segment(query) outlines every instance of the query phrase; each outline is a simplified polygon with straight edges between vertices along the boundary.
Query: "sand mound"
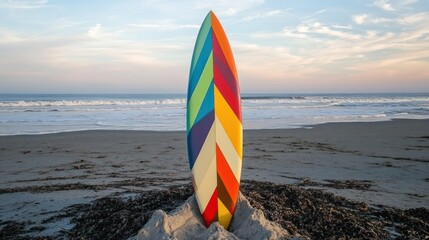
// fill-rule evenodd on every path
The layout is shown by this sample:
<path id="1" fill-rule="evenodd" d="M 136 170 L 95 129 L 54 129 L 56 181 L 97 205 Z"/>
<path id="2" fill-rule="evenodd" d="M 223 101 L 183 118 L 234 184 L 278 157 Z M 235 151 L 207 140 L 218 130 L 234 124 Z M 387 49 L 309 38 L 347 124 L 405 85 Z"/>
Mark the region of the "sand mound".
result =
<path id="1" fill-rule="evenodd" d="M 226 231 L 222 226 L 217 223 L 213 223 L 209 228 L 205 227 L 197 206 L 194 196 L 192 196 L 182 205 L 169 214 L 161 210 L 155 211 L 151 218 L 139 232 L 135 239 L 226 239 L 288 239 L 292 238 L 288 232 L 275 223 L 267 220 L 261 210 L 253 208 L 244 196 L 240 194 L 235 213 L 230 227 L 230 231 Z"/>

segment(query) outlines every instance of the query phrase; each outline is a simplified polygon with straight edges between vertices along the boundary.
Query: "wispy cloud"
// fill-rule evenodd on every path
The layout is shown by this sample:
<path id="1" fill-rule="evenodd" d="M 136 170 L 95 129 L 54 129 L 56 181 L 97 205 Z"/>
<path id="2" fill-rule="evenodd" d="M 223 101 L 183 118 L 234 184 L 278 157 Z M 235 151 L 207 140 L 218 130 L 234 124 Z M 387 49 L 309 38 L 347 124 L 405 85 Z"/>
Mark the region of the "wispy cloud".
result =
<path id="1" fill-rule="evenodd" d="M 199 29 L 200 26 L 196 24 L 180 24 L 170 20 L 163 20 L 165 21 L 150 22 L 146 22 L 131 24 L 127 25 L 134 28 L 147 29 L 149 29 L 159 31 L 171 30 L 192 29 Z"/>
<path id="2" fill-rule="evenodd" d="M 355 40 L 360 38 L 360 36 L 356 34 L 353 34 L 347 31 L 341 31 L 325 25 L 319 22 L 313 22 L 315 23 L 307 24 L 303 24 L 299 25 L 296 29 L 299 33 L 318 34 L 325 36 L 343 39 L 346 39 Z"/>
<path id="3" fill-rule="evenodd" d="M 404 16 L 398 16 L 394 18 L 376 17 L 378 16 L 370 16 L 366 14 L 354 15 L 352 18 L 354 22 L 360 25 L 365 24 L 382 24 L 391 23 L 405 25 L 411 25 L 421 23 L 427 20 L 429 20 L 429 12 L 421 12 L 419 13 L 411 14 Z"/>
<path id="4" fill-rule="evenodd" d="M 352 26 L 350 25 L 346 25 L 348 26 L 335 24 L 331 27 L 341 29 L 346 29 L 351 30 L 352 28 Z"/>
<path id="5" fill-rule="evenodd" d="M 214 1 L 210 0 L 200 0 L 202 1 L 198 1 L 196 5 L 197 9 L 211 9 L 215 10 L 217 14 L 221 15 L 232 16 L 244 11 L 250 9 L 257 7 L 263 4 L 265 0 L 237 0 L 233 1 L 227 0 L 218 0 Z"/>
<path id="6" fill-rule="evenodd" d="M 38 8 L 45 7 L 48 1 L 49 0 L 6 0 L 8 1 L 4 1 L 0 2 L 0 8 L 15 9 L 33 9 Z"/>
<path id="7" fill-rule="evenodd" d="M 293 48 L 285 48 L 290 55 L 287 58 L 279 56 L 277 57 L 290 60 L 289 63 L 281 62 L 289 67 L 283 66 L 291 71 L 299 71 L 300 67 L 308 67 L 312 70 L 307 71 L 301 70 L 309 74 L 321 73 L 327 73 L 329 66 L 336 66 L 338 71 L 348 72 L 348 74 L 353 74 L 370 69 L 378 74 L 382 74 L 387 69 L 394 74 L 399 73 L 395 66 L 398 65 L 406 65 L 408 69 L 414 65 L 417 72 L 423 71 L 424 67 L 429 67 L 429 62 L 426 60 L 429 55 L 429 42 L 421 39 L 429 35 L 429 28 L 426 23 L 429 19 L 429 16 L 425 14 L 408 15 L 407 19 L 411 19 L 414 27 L 407 29 L 400 33 L 384 32 L 369 30 L 362 32 L 358 29 L 348 28 L 339 28 L 335 25 L 329 26 L 319 22 L 307 23 L 303 23 L 293 28 L 285 28 L 282 32 L 260 33 L 252 35 L 254 38 L 277 39 L 280 37 L 285 38 L 287 42 L 295 42 L 294 39 L 304 44 L 308 48 L 297 50 L 292 52 Z M 261 55 L 263 51 L 259 51 L 257 54 Z M 289 74 L 286 70 L 282 74 Z M 279 60 L 273 60 L 271 62 L 281 61 Z M 405 71 L 402 67 L 400 71 Z"/>
<path id="8" fill-rule="evenodd" d="M 369 18 L 369 22 L 377 24 L 389 23 L 393 22 L 397 22 L 399 20 L 397 19 L 385 18 L 379 17 L 375 17 L 370 19 Z"/>
<path id="9" fill-rule="evenodd" d="M 402 6 L 411 5 L 418 2 L 420 0 L 402 0 L 398 2 L 400 3 L 398 4 L 404 5 Z"/>
<path id="10" fill-rule="evenodd" d="M 241 19 L 244 21 L 251 21 L 257 19 L 271 17 L 280 15 L 285 13 L 289 11 L 290 9 L 283 10 L 279 9 L 275 9 L 277 10 L 272 10 L 265 12 L 257 14 L 246 16 Z"/>
<path id="11" fill-rule="evenodd" d="M 303 16 L 302 19 L 312 19 L 319 15 L 320 15 L 326 12 L 328 10 L 326 9 L 323 9 L 319 10 L 310 14 L 310 15 Z"/>
<path id="12" fill-rule="evenodd" d="M 378 0 L 374 2 L 374 5 L 386 11 L 396 11 L 396 10 L 388 0 Z"/>
<path id="13" fill-rule="evenodd" d="M 6 29 L 1 29 L 0 27 L 0 43 L 13 43 L 18 42 L 24 40 L 18 34 L 10 30 Z"/>
<path id="14" fill-rule="evenodd" d="M 362 14 L 358 15 L 354 15 L 353 18 L 354 22 L 356 22 L 358 24 L 363 24 L 365 20 L 368 16 L 367 14 Z"/>
<path id="15" fill-rule="evenodd" d="M 420 23 L 426 22 L 426 25 L 428 22 L 426 21 L 429 21 L 429 12 L 420 12 L 422 13 L 418 13 L 410 15 L 400 18 L 398 22 L 402 24 L 408 24 L 408 25 Z"/>
<path id="16" fill-rule="evenodd" d="M 78 34 L 72 37 L 60 36 L 45 36 L 41 37 L 21 36 L 13 31 L 0 29 L 0 59 L 8 59 L 7 63 L 4 61 L 0 61 L 0 65 L 5 66 L 6 63 L 9 72 L 14 68 L 18 72 L 27 72 L 22 66 L 33 66 L 39 69 L 62 69 L 103 64 L 110 64 L 114 63 L 118 66 L 130 64 L 134 65 L 157 66 L 171 65 L 173 63 L 177 64 L 176 56 L 183 52 L 184 46 L 179 43 L 175 44 L 169 43 L 160 43 L 146 39 L 130 40 L 121 35 L 121 31 L 104 28 L 102 24 L 98 23 Z M 170 54 L 169 61 L 164 61 Z M 28 72 L 34 72 L 31 67 Z M 35 61 L 35 56 L 37 56 L 37 61 Z"/>
<path id="17" fill-rule="evenodd" d="M 314 2 L 311 8 L 300 2 L 251 0 L 228 1 L 224 0 L 180 1 L 154 0 L 109 2 L 109 7 L 97 1 L 89 5 L 81 3 L 66 4 L 44 0 L 28 1 L 0 1 L 0 85 L 25 85 L 25 81 L 51 79 L 48 85 L 71 85 L 79 81 L 82 85 L 90 79 L 95 89 L 100 85 L 120 87 L 121 79 L 151 87 L 156 85 L 161 89 L 171 85 L 172 79 L 186 83 L 192 49 L 200 24 L 208 10 L 213 10 L 218 16 L 224 27 L 230 41 L 244 89 L 256 92 L 259 88 L 287 90 L 294 86 L 301 86 L 303 90 L 318 83 L 326 87 L 334 87 L 341 84 L 359 86 L 365 81 L 369 89 L 374 81 L 381 86 L 398 84 L 398 88 L 429 78 L 429 26 L 429 8 L 417 0 L 370 0 L 365 3 L 344 4 L 339 0 L 333 1 L 340 4 L 325 4 Z M 404 83 L 394 82 L 390 79 L 402 79 Z M 59 11 L 49 10 L 55 4 Z M 34 9 L 25 12 L 18 9 Z M 413 82 L 409 79 L 420 79 Z M 309 89 L 317 91 L 317 87 Z"/>
<path id="18" fill-rule="evenodd" d="M 318 11 L 314 14 L 317 15 L 321 14 L 327 11 L 327 9 L 323 9 Z"/>
<path id="19" fill-rule="evenodd" d="M 100 33 L 101 29 L 101 25 L 98 23 L 93 27 L 91 27 L 88 31 L 88 36 L 91 37 L 97 37 Z"/>

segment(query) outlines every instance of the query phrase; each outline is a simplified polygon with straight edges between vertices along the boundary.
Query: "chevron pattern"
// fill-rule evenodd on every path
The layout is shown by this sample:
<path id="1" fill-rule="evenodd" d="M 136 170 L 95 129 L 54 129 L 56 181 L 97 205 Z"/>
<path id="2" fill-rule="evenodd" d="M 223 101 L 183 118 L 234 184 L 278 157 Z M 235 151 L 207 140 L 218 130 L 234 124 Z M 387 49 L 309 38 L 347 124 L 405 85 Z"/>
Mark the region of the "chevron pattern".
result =
<path id="1" fill-rule="evenodd" d="M 212 11 L 208 13 L 200 29 L 195 46 L 191 64 L 188 91 L 187 122 L 187 138 L 189 163 L 193 178 L 193 184 L 198 205 L 206 226 L 210 226 L 212 222 L 217 221 L 227 230 L 229 226 L 237 203 L 241 175 L 242 161 L 242 121 L 240 95 L 237 74 L 234 59 L 227 38 L 219 21 Z"/>

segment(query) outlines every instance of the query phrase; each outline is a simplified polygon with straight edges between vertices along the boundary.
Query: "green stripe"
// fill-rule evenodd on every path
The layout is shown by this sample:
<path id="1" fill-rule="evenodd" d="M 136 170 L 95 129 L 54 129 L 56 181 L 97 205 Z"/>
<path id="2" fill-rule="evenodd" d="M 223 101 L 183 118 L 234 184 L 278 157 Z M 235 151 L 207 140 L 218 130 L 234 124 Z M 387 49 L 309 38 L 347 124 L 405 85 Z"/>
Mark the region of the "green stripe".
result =
<path id="1" fill-rule="evenodd" d="M 202 25 L 198 34 L 197 41 L 195 45 L 193 54 L 191 66 L 191 70 L 190 72 L 192 73 L 195 67 L 197 61 L 199 57 L 204 44 L 206 38 L 212 36 L 207 36 L 211 27 L 211 14 L 209 13 L 204 20 Z"/>
<path id="2" fill-rule="evenodd" d="M 190 129 L 193 125 L 195 121 L 205 96 L 206 95 L 209 88 L 210 84 L 213 79 L 213 58 L 212 54 L 213 52 L 211 51 L 208 59 L 206 63 L 203 71 L 198 81 L 198 83 L 189 101 L 188 105 L 188 109 L 192 110 L 188 114 L 189 119 L 187 129 Z"/>

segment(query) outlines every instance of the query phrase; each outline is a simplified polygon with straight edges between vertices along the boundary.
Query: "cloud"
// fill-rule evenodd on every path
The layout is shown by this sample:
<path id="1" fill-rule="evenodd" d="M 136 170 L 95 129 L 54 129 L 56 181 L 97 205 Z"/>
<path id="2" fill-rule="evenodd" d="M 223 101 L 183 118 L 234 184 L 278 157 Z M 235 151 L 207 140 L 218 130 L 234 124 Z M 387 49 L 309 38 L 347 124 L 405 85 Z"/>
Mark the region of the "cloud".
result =
<path id="1" fill-rule="evenodd" d="M 404 9 L 402 8 L 407 7 L 414 4 L 418 2 L 420 0 L 396 0 L 395 5 L 399 9 Z"/>
<path id="2" fill-rule="evenodd" d="M 177 92 L 185 92 L 188 57 L 182 57 L 191 54 L 191 48 L 185 51 L 183 45 L 164 42 L 158 42 L 145 39 L 131 40 L 100 24 L 96 24 L 83 30 L 74 36 L 38 36 L 20 35 L 13 31 L 7 31 L 0 29 L 0 84 L 3 91 L 14 92 L 115 92 L 160 92 L 164 91 Z M 10 36 L 6 42 L 2 37 L 6 35 Z M 175 78 L 175 84 L 168 83 Z"/>
<path id="3" fill-rule="evenodd" d="M 385 11 L 390 12 L 396 12 L 400 13 L 401 11 L 408 10 L 412 10 L 412 5 L 418 2 L 420 0 L 375 0 L 372 5 L 373 6 L 375 6 Z"/>
<path id="4" fill-rule="evenodd" d="M 192 49 L 200 22 L 209 9 L 213 9 L 228 29 L 228 35 L 236 61 L 243 88 L 250 91 L 263 90 L 289 91 L 299 85 L 301 90 L 319 90 L 317 83 L 333 90 L 337 84 L 348 85 L 348 81 L 354 81 L 355 86 L 371 87 L 371 83 L 362 86 L 362 81 L 383 81 L 389 85 L 391 79 L 409 74 L 409 78 L 404 77 L 402 86 L 413 84 L 410 78 L 429 76 L 429 51 L 429 11 L 422 8 L 418 11 L 412 9 L 415 0 L 406 1 L 408 5 L 402 8 L 399 0 L 377 1 L 388 5 L 397 11 L 384 12 L 372 5 L 374 11 L 357 12 L 353 9 L 321 9 L 301 14 L 298 8 L 292 15 L 289 9 L 277 9 L 275 4 L 259 0 L 221 1 L 174 2 L 151 0 L 141 4 L 142 13 L 138 8 L 136 16 L 124 17 L 110 18 L 101 14 L 94 17 L 77 17 L 62 13 L 54 19 L 50 16 L 38 18 L 40 14 L 32 15 L 35 11 L 18 12 L 22 19 L 4 18 L 12 22 L 0 26 L 0 80 L 13 82 L 18 90 L 20 82 L 50 79 L 49 85 L 61 90 L 68 84 L 75 87 L 72 91 L 79 91 L 87 80 L 96 92 L 98 87 L 114 91 L 122 87 L 126 93 L 126 85 L 150 91 L 154 88 L 169 89 L 172 79 L 181 79 L 184 87 L 178 90 L 186 92 L 186 83 Z M 26 8 L 47 6 L 47 1 L 26 1 Z M 120 3 L 121 11 L 130 5 Z M 264 23 L 272 18 L 276 24 Z M 15 27 L 14 23 L 19 21 L 22 27 Z M 343 19 L 344 13 L 349 15 L 348 19 Z M 125 78 L 128 84 L 122 84 Z M 310 19 L 305 14 L 312 14 Z M 3 7 L 7 2 L 0 3 Z"/>
<path id="5" fill-rule="evenodd" d="M 239 64 L 238 67 L 238 71 L 242 74 L 242 78 L 249 78 L 270 79 L 268 78 L 282 79 L 285 75 L 287 73 L 289 77 L 298 78 L 304 77 L 314 70 L 311 66 L 308 65 L 308 60 L 301 56 L 291 53 L 289 48 L 278 46 L 265 46 L 253 43 L 237 42 L 231 42 L 231 45 L 234 50 L 236 60 Z M 257 85 L 262 85 L 260 83 L 254 83 Z"/>
<path id="6" fill-rule="evenodd" d="M 93 38 L 97 37 L 100 33 L 101 29 L 101 25 L 97 23 L 94 27 L 91 27 L 88 31 L 88 36 Z"/>
<path id="7" fill-rule="evenodd" d="M 346 29 L 350 30 L 353 28 L 351 27 L 353 26 L 349 25 L 346 26 L 342 25 L 335 24 L 331 27 L 341 29 Z"/>
<path id="8" fill-rule="evenodd" d="M 411 5 L 419 1 L 420 0 L 401 0 L 400 3 L 400 4 L 404 6 L 409 5 Z"/>
<path id="9" fill-rule="evenodd" d="M 346 31 L 342 31 L 334 29 L 323 24 L 319 22 L 313 22 L 315 23 L 307 24 L 302 24 L 296 27 L 297 32 L 302 33 L 318 34 L 323 35 L 329 37 L 331 37 L 343 39 L 348 39 L 355 40 L 361 38 L 356 34 L 352 34 Z"/>
<path id="10" fill-rule="evenodd" d="M 396 10 L 388 0 L 378 0 L 374 2 L 374 5 L 386 11 L 396 11 Z"/>
<path id="11" fill-rule="evenodd" d="M 285 10 L 275 9 L 277 10 L 272 10 L 258 14 L 247 16 L 242 18 L 243 21 L 251 21 L 257 19 L 264 18 L 281 15 L 282 14 L 290 10 L 291 9 Z"/>
<path id="12" fill-rule="evenodd" d="M 388 23 L 395 22 L 397 22 L 397 20 L 395 19 L 384 18 L 378 17 L 374 17 L 376 18 L 372 18 L 368 21 L 376 24 Z"/>
<path id="13" fill-rule="evenodd" d="M 418 13 L 403 17 L 398 20 L 399 23 L 407 25 L 415 24 L 424 22 L 427 24 L 429 21 L 429 12 L 420 12 L 422 13 Z"/>
<path id="14" fill-rule="evenodd" d="M 4 1 L 0 2 L 0 8 L 15 9 L 34 9 L 44 7 L 46 7 L 46 2 L 47 4 L 48 0 L 7 0 L 9 1 Z"/>
<path id="15" fill-rule="evenodd" d="M 144 29 L 148 29 L 160 31 L 164 31 L 168 30 L 168 31 L 172 30 L 191 29 L 199 29 L 200 26 L 196 24 L 180 24 L 173 22 L 169 20 L 165 20 L 163 21 L 152 22 L 129 24 L 128 26 L 135 28 Z"/>
<path id="16" fill-rule="evenodd" d="M 367 14 L 363 14 L 359 15 L 354 15 L 353 18 L 354 22 L 356 22 L 358 24 L 363 24 L 365 20 L 368 16 Z"/>
<path id="17" fill-rule="evenodd" d="M 380 24 L 391 23 L 405 25 L 410 25 L 422 23 L 427 22 L 429 21 L 429 12 L 419 12 L 421 13 L 416 13 L 400 17 L 400 16 L 393 18 L 375 17 L 366 15 L 368 14 L 355 15 L 353 16 L 353 20 L 358 24 L 367 24 L 371 23 L 376 24 Z"/>
<path id="18" fill-rule="evenodd" d="M 105 28 L 98 23 L 73 36 L 52 35 L 46 36 L 31 36 L 20 35 L 13 31 L 0 29 L 0 60 L 0 69 L 7 69 L 7 71 L 0 71 L 1 72 L 17 73 L 22 74 L 39 72 L 48 72 L 55 69 L 81 68 L 106 64 L 113 64 L 116 68 L 130 65 L 159 66 L 174 65 L 184 61 L 183 59 L 176 56 L 183 56 L 185 46 L 180 43 L 160 42 L 147 39 L 129 40 L 115 30 Z"/>
<path id="19" fill-rule="evenodd" d="M 0 27 L 0 43 L 11 43 L 18 42 L 24 40 L 18 34 L 10 30 L 6 29 L 1 29 Z"/>
<path id="20" fill-rule="evenodd" d="M 362 31 L 362 29 L 354 29 L 350 27 L 342 28 L 335 25 L 331 26 L 319 22 L 307 23 L 302 23 L 293 28 L 286 28 L 279 32 L 272 32 L 258 33 L 251 36 L 257 39 L 261 38 L 267 40 L 272 39 L 277 42 L 279 38 L 285 38 L 289 44 L 290 48 L 284 47 L 288 52 L 290 61 L 282 62 L 289 71 L 304 71 L 306 76 L 312 76 L 329 73 L 329 69 L 333 68 L 335 73 L 354 74 L 355 72 L 374 71 L 383 79 L 381 68 L 384 72 L 387 69 L 393 73 L 398 73 L 398 65 L 405 65 L 409 68 L 416 66 L 415 72 L 427 71 L 423 69 L 429 66 L 429 62 L 426 57 L 429 56 L 429 41 L 421 40 L 429 34 L 429 26 L 426 25 L 429 17 L 425 14 L 420 13 L 406 17 L 409 21 L 414 23 L 413 28 L 405 28 L 402 32 L 396 33 L 389 31 L 384 32 L 373 30 Z M 248 58 L 259 59 L 263 51 L 259 51 L 254 57 L 248 56 Z M 272 59 L 271 62 L 281 61 L 282 56 L 278 56 L 278 58 Z M 295 48 L 293 44 L 298 44 L 306 48 Z M 277 54 L 271 52 L 266 54 L 277 56 Z M 286 74 L 287 70 L 279 72 Z M 312 70 L 306 71 L 307 66 Z M 276 49 L 274 44 L 272 49 Z"/>
<path id="21" fill-rule="evenodd" d="M 294 28 L 290 28 L 286 27 L 280 32 L 259 32 L 250 35 L 255 38 L 266 39 L 272 39 L 284 37 L 298 38 L 307 40 L 312 43 L 301 43 L 304 44 L 310 44 L 326 42 L 326 38 L 331 39 L 357 40 L 361 37 L 360 35 L 351 33 L 352 27 L 350 26 L 333 25 L 332 27 L 326 25 L 319 22 L 312 22 L 308 23 L 306 22 L 300 24 Z"/>
<path id="22" fill-rule="evenodd" d="M 215 0 L 217 1 L 209 0 L 200 0 L 202 1 L 197 1 L 196 8 L 199 9 L 210 9 L 214 10 L 216 14 L 230 16 L 236 15 L 236 14 L 244 11 L 250 9 L 257 7 L 263 4 L 265 0 L 236 0 L 232 1 L 228 0 Z"/>
<path id="23" fill-rule="evenodd" d="M 321 14 L 327 11 L 327 9 L 323 9 L 318 11 L 314 14 L 317 15 Z"/>

